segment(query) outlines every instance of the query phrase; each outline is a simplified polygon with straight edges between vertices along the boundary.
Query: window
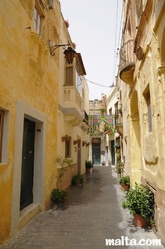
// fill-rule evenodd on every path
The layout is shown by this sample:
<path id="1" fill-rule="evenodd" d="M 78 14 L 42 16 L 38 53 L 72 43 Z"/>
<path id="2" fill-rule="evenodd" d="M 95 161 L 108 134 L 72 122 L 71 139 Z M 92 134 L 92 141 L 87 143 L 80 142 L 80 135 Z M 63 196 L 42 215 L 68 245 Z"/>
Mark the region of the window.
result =
<path id="1" fill-rule="evenodd" d="M 4 115 L 4 111 L 0 110 L 0 161 L 1 163 L 2 155 L 2 143 L 3 129 L 3 125 Z"/>
<path id="2" fill-rule="evenodd" d="M 146 95 L 146 99 L 148 111 L 148 127 L 150 133 L 152 130 L 152 121 L 151 108 L 150 93 L 149 91 Z"/>
<path id="3" fill-rule="evenodd" d="M 77 71 L 76 72 L 76 85 L 77 89 L 81 96 L 82 90 L 82 79 L 80 75 L 79 75 Z"/>
<path id="4" fill-rule="evenodd" d="M 148 132 L 151 132 L 152 130 L 152 118 L 151 107 L 151 103 L 150 92 L 149 87 L 148 85 L 144 92 L 144 94 L 143 94 L 145 99 L 146 105 L 146 110 L 148 125 Z"/>
<path id="5" fill-rule="evenodd" d="M 36 33 L 40 34 L 41 28 L 41 17 L 36 7 L 34 9 L 34 29 L 38 32 Z"/>
<path id="6" fill-rule="evenodd" d="M 41 30 L 42 20 L 44 17 L 44 8 L 43 3 L 41 6 L 42 1 L 39 2 L 38 0 L 35 1 L 34 14 L 34 30 L 36 30 L 38 34 L 41 34 Z"/>
<path id="7" fill-rule="evenodd" d="M 73 86 L 73 66 L 67 66 L 66 69 L 66 86 Z"/>
<path id="8" fill-rule="evenodd" d="M 71 145 L 71 141 L 70 136 L 65 142 L 65 158 L 70 158 L 71 156 L 71 148 L 70 143 Z"/>

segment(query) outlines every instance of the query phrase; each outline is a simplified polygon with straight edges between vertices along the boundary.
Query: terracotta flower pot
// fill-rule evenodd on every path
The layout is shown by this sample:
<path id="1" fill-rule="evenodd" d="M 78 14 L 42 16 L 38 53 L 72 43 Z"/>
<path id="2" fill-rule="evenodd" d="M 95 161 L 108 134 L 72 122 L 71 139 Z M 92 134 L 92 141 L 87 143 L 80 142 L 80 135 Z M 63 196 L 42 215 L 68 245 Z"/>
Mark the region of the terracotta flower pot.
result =
<path id="1" fill-rule="evenodd" d="M 123 190 L 128 191 L 129 190 L 129 186 L 123 183 L 120 184 Z"/>
<path id="2" fill-rule="evenodd" d="M 134 217 L 133 222 L 135 226 L 140 227 L 142 228 L 147 227 L 147 223 L 146 219 L 144 219 L 141 215 L 137 214 L 134 214 Z"/>
<path id="3" fill-rule="evenodd" d="M 90 168 L 86 168 L 86 172 L 89 173 L 90 173 Z"/>

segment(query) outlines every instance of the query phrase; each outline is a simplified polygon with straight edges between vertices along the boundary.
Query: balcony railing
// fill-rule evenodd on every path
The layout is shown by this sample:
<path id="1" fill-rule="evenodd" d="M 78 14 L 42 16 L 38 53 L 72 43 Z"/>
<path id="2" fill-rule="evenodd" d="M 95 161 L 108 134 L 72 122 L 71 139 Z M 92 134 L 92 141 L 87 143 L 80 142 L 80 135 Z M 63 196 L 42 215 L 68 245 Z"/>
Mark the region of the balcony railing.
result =
<path id="1" fill-rule="evenodd" d="M 65 120 L 69 122 L 74 126 L 78 125 L 82 120 L 82 99 L 80 95 L 75 86 L 64 86 L 64 110 Z"/>
<path id="2" fill-rule="evenodd" d="M 134 39 L 131 39 L 124 43 L 120 50 L 120 56 L 119 73 L 120 77 L 124 82 L 128 84 L 132 84 L 133 82 L 133 73 L 135 69 L 135 62 L 134 45 Z"/>

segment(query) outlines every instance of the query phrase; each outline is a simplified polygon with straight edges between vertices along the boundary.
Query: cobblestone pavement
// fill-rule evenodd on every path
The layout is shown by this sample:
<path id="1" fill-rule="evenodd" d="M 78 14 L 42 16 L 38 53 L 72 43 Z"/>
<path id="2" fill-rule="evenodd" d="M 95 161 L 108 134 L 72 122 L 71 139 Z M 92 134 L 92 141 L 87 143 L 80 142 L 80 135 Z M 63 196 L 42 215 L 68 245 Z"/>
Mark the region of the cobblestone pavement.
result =
<path id="1" fill-rule="evenodd" d="M 0 249 L 102 249 L 106 248 L 131 249 L 135 248 L 140 249 L 145 248 L 164 249 L 163 245 L 159 246 L 150 246 L 146 245 L 141 246 L 129 245 L 119 245 L 120 241 L 118 240 L 118 246 L 108 245 L 106 247 L 106 239 L 114 239 L 117 244 L 117 240 L 126 237 L 131 241 L 136 240 L 137 244 L 140 239 L 158 239 L 151 229 L 141 229 L 133 226 L 132 221 L 132 217 L 127 210 L 122 209 L 121 205 L 121 201 L 124 197 L 124 192 L 120 189 L 120 185 L 117 183 L 116 174 L 111 167 L 101 166 L 95 166 L 90 173 L 85 175 L 85 181 L 83 186 L 72 186 L 68 188 L 68 197 L 66 202 L 57 206 L 58 205 L 53 205 L 47 210 L 38 214 L 15 236 L 2 245 Z M 149 240 L 147 240 L 147 244 L 149 244 Z"/>

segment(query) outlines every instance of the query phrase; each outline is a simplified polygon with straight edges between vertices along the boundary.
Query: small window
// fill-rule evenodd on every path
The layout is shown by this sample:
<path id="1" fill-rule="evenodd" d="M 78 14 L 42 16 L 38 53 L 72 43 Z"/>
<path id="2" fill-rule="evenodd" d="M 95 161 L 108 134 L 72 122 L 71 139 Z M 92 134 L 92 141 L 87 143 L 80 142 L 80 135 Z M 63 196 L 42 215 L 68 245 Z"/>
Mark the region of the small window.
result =
<path id="1" fill-rule="evenodd" d="M 70 136 L 65 142 L 65 158 L 70 158 L 71 156 L 71 141 Z"/>
<path id="2" fill-rule="evenodd" d="M 147 107 L 146 112 L 148 120 L 148 132 L 151 132 L 152 130 L 152 118 L 151 105 L 151 101 L 150 94 L 149 85 L 144 92 L 144 94 L 143 94 L 145 99 L 146 105 L 146 109 Z"/>
<path id="3" fill-rule="evenodd" d="M 41 17 L 36 7 L 34 9 L 34 28 L 37 32 L 39 35 L 41 31 Z"/>
<path id="4" fill-rule="evenodd" d="M 73 86 L 73 66 L 68 66 L 70 67 L 66 67 L 66 86 Z"/>
<path id="5" fill-rule="evenodd" d="M 2 144 L 3 130 L 3 125 L 4 115 L 4 111 L 0 110 L 0 163 L 2 159 Z"/>
<path id="6" fill-rule="evenodd" d="M 152 130 L 152 119 L 151 108 L 150 93 L 149 91 L 146 95 L 146 99 L 148 111 L 148 127 L 150 133 Z"/>
<path id="7" fill-rule="evenodd" d="M 35 1 L 34 13 L 34 17 L 33 15 L 34 21 L 34 30 L 36 30 L 38 34 L 41 34 L 41 30 L 42 20 L 44 17 L 44 12 L 43 8 L 44 8 L 43 4 L 41 5 L 38 0 Z"/>

